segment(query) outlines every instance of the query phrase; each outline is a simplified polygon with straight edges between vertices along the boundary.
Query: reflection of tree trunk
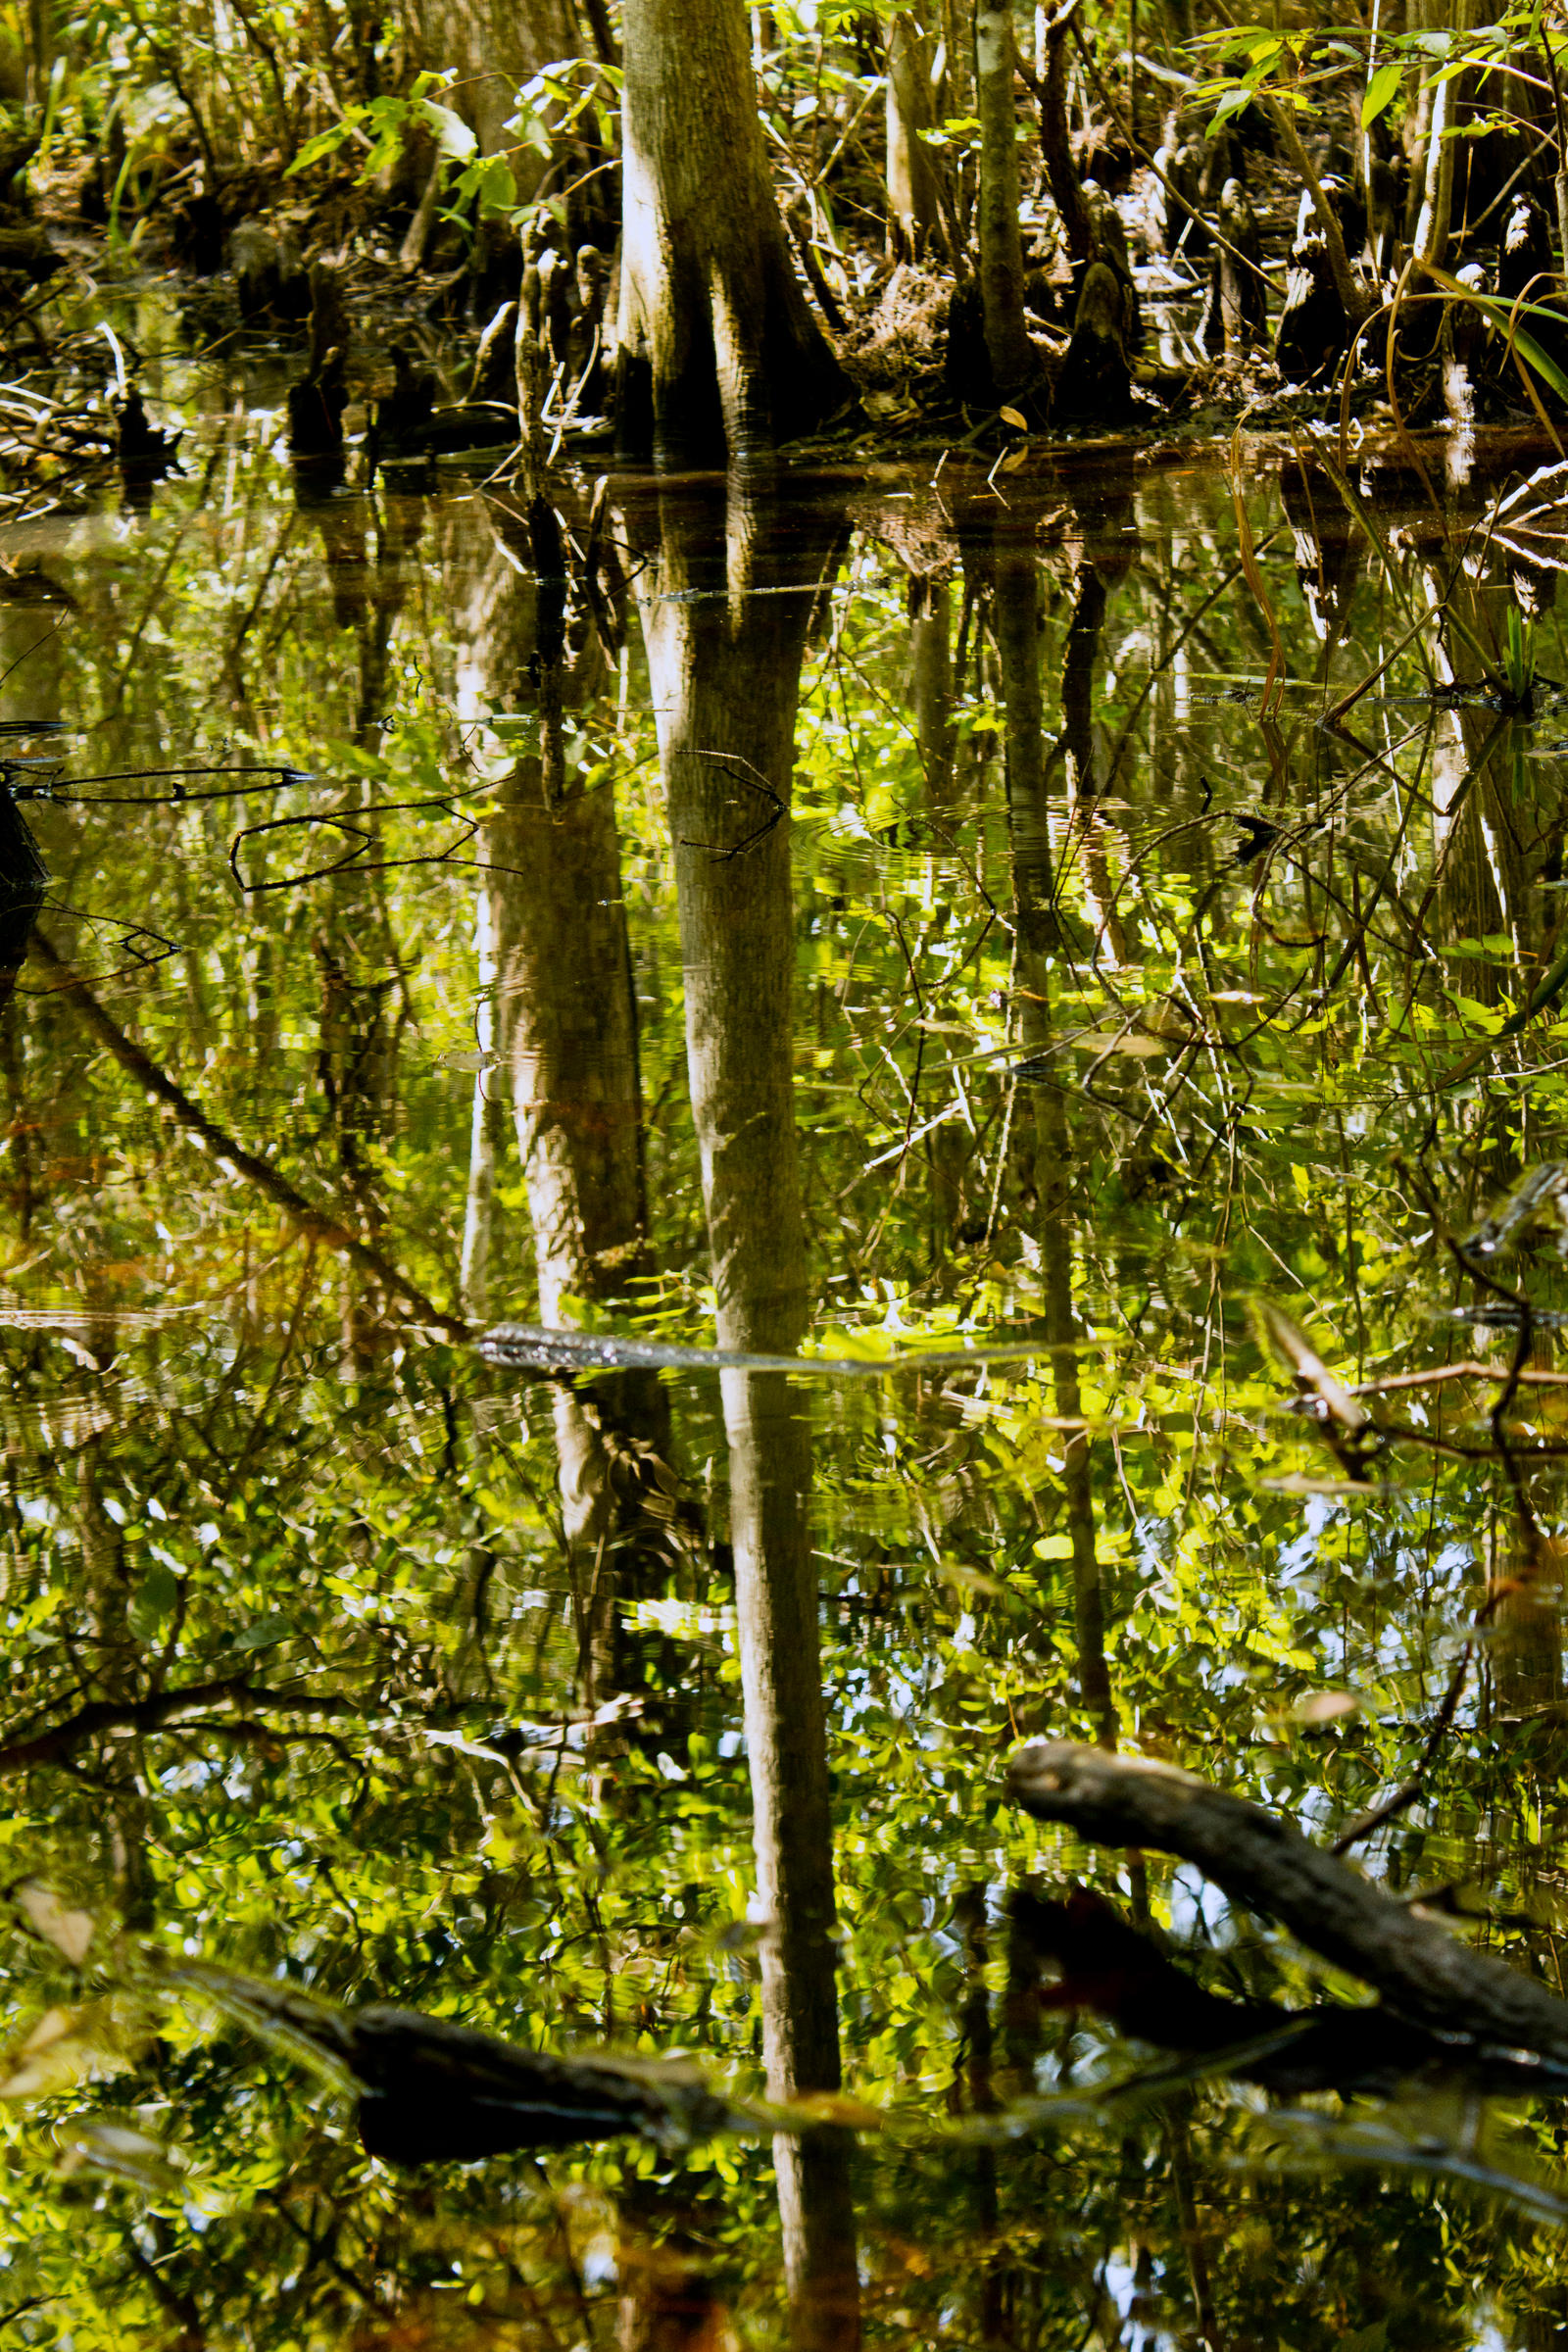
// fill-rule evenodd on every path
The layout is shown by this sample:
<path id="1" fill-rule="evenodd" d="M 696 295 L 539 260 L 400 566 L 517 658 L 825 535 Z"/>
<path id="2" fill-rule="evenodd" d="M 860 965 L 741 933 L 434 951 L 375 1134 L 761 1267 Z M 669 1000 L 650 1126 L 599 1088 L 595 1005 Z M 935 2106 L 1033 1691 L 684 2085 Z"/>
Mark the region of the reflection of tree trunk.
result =
<path id="1" fill-rule="evenodd" d="M 951 836 L 944 837 L 954 817 L 956 734 L 954 723 L 955 684 L 952 649 L 952 585 L 944 576 L 913 574 L 908 587 L 910 657 L 908 690 L 923 775 L 924 810 L 945 829 L 934 837 L 933 897 L 941 858 L 951 855 Z M 955 1237 L 963 1215 L 963 1180 L 974 1151 L 973 1129 L 961 1120 L 946 1120 L 926 1137 L 933 1215 L 932 1253 L 945 1281 L 957 1279 L 957 1268 L 951 1263 Z M 939 906 L 936 913 L 945 920 L 946 909 Z"/>
<path id="2" fill-rule="evenodd" d="M 572 779 L 558 806 L 546 808 L 539 760 L 519 761 L 489 836 L 500 994 L 499 1048 L 510 1085 L 534 1236 L 541 1322 L 569 1324 L 577 1308 L 620 1296 L 647 1263 L 641 1090 L 635 1002 L 613 802 L 607 791 L 586 792 Z M 662 1494 L 652 1466 L 668 1448 L 667 1397 L 655 1372 L 629 1370 L 556 1395 L 555 1413 L 564 1525 L 578 1603 L 585 1698 L 593 1704 L 614 1687 L 615 1554 L 653 1540 L 661 1567 L 668 1557 L 647 1505 Z"/>
<path id="3" fill-rule="evenodd" d="M 738 576 L 728 579 L 722 513 L 693 514 L 690 491 L 666 506 L 661 563 L 644 576 L 643 622 L 676 858 L 690 1084 L 701 1161 L 721 1347 L 781 1352 L 797 1348 L 808 1319 L 807 1262 L 792 1095 L 794 934 L 788 821 L 766 830 L 769 792 L 788 802 L 797 695 L 819 550 L 794 545 L 786 561 L 754 544 L 746 515 L 729 549 Z M 832 1849 L 814 1568 L 809 1536 L 810 1437 L 799 1396 L 784 1376 L 726 1373 L 721 1377 L 730 1460 L 731 1530 L 760 1903 L 769 1924 L 761 1954 L 764 2051 L 771 2098 L 839 2087 Z M 801 2346 L 851 2346 L 858 2338 L 858 2293 L 847 2146 L 840 2132 L 826 2130 L 774 2142 L 793 2338 Z M 746 589 L 795 586 L 804 592 L 747 597 Z"/>
<path id="4" fill-rule="evenodd" d="M 1166 2121 L 1165 2132 L 1180 2231 L 1186 2253 L 1199 2333 L 1209 2352 L 1225 2352 L 1225 2341 L 1216 2321 L 1207 2257 L 1206 2240 L 1196 2198 L 1190 2137 L 1185 2117 L 1173 2113 Z"/>
<path id="5" fill-rule="evenodd" d="M 909 580 L 907 604 L 909 619 L 909 691 L 923 774 L 925 805 L 932 814 L 942 814 L 951 801 L 955 766 L 954 687 L 952 657 L 952 589 L 946 577 L 915 574 Z"/>
<path id="6" fill-rule="evenodd" d="M 466 1315 L 476 1323 L 485 1318 L 499 1120 L 497 1100 L 491 1085 L 489 1066 L 495 1044 L 495 927 L 488 877 L 482 877 L 475 898 L 475 955 L 478 986 L 474 1029 L 478 1059 L 470 1123 L 470 1152 L 460 1274 L 461 1304 Z"/>
<path id="7" fill-rule="evenodd" d="M 1085 547 L 1076 571 L 1073 609 L 1064 649 L 1060 697 L 1062 725 L 1051 761 L 1064 765 L 1087 910 L 1096 928 L 1097 942 L 1119 964 L 1127 960 L 1127 946 L 1108 851 L 1106 825 L 1097 807 L 1099 797 L 1115 783 L 1110 769 L 1117 764 L 1097 739 L 1095 681 L 1111 589 L 1124 575 L 1128 565 L 1117 554 L 1094 558 Z"/>
<path id="8" fill-rule="evenodd" d="M 1056 938 L 1040 682 L 1040 596 L 1038 570 L 1030 539 L 1013 539 L 998 527 L 995 546 L 995 624 L 1006 719 L 1006 755 L 1016 919 L 1016 967 L 1021 1038 L 1031 1055 L 1048 1055 L 1054 1042 L 1050 1004 L 1050 956 Z M 1060 1084 L 1054 1077 L 1030 1084 L 1036 1131 L 1035 1181 L 1045 1326 L 1053 1362 L 1055 1410 L 1069 1424 L 1082 1414 L 1077 1363 L 1078 1328 L 1072 1302 L 1072 1148 Z M 1116 1717 L 1104 1652 L 1104 1601 L 1098 1556 L 1088 1436 L 1071 1429 L 1064 1434 L 1062 1478 L 1072 1557 L 1080 1696 L 1105 1745 L 1115 1745 Z"/>
<path id="9" fill-rule="evenodd" d="M 104 1506 L 98 1475 L 106 1432 L 87 1437 L 80 1449 L 77 1468 L 77 1528 L 86 1579 L 86 1605 L 96 1651 L 95 1683 L 106 1699 L 130 1699 L 136 1695 L 139 1649 L 129 1626 L 130 1588 L 123 1536 Z M 105 1808 L 109 1846 L 123 1927 L 131 1933 L 146 1932 L 154 1923 L 154 1901 L 145 1849 L 148 1809 L 136 1750 L 124 1751 L 111 1781 Z M 114 1350 L 113 1338 L 97 1325 L 92 1334 L 95 1358 L 106 1370 Z"/>
<path id="10" fill-rule="evenodd" d="M 962 1889 L 955 1906 L 954 1926 L 963 1936 L 968 1985 L 960 2018 L 966 2063 L 963 2105 L 973 2116 L 994 2112 L 999 2104 L 992 2077 L 994 2035 L 989 1989 L 985 1974 L 988 1957 L 987 1888 L 981 1882 Z M 998 2223 L 998 2186 L 995 2149 L 981 2144 L 973 2155 L 974 2212 L 976 2229 L 983 2242 L 995 2239 Z M 1004 2280 L 994 2260 L 982 2254 L 980 2335 L 984 2342 L 995 2341 L 1001 2333 Z"/>

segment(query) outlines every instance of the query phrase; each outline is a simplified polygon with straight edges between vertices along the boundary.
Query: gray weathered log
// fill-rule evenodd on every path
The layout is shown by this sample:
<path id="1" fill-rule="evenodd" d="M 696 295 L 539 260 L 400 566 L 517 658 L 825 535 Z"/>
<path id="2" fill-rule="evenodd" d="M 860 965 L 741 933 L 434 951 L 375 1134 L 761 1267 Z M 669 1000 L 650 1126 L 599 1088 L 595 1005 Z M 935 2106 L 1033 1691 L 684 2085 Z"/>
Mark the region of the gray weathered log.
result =
<path id="1" fill-rule="evenodd" d="M 1279 1921 L 1311 1949 L 1377 1988 L 1390 2008 L 1438 2032 L 1473 2043 L 1500 2044 L 1538 2053 L 1557 2064 L 1568 2063 L 1568 2005 L 1540 1984 L 1455 1938 L 1432 1917 L 1390 1897 L 1338 1858 L 1314 1846 L 1289 1822 L 1171 1766 L 1068 1742 L 1033 1742 L 1016 1752 L 1007 1768 L 1007 1792 L 1033 1816 L 1066 1825 L 1094 1843 L 1159 1849 L 1193 1863 L 1234 1899 Z"/>

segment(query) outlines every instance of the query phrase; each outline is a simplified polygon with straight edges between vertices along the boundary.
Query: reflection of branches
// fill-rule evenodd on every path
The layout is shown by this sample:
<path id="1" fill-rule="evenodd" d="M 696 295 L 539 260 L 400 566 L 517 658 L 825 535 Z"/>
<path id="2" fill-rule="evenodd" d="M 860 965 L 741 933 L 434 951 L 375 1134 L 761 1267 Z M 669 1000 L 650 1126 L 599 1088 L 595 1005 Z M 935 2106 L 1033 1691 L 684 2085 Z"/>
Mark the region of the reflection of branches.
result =
<path id="1" fill-rule="evenodd" d="M 1467 1681 L 1474 1650 L 1474 1637 L 1465 1641 L 1421 1754 L 1404 1782 L 1389 1797 L 1354 1820 L 1330 1846 L 1330 1851 L 1339 1856 L 1408 1808 L 1420 1795 L 1426 1775 L 1451 1726 Z"/>
<path id="2" fill-rule="evenodd" d="M 241 1675 L 172 1690 L 140 1700 L 103 1700 L 90 1702 L 61 1724 L 29 1737 L 0 1742 L 0 1774 L 66 1761 L 89 1741 L 105 1734 L 122 1731 L 147 1733 L 177 1722 L 191 1710 L 236 1701 L 284 1713 L 341 1717 L 364 1714 L 360 1701 L 336 1695 L 281 1692 L 254 1685 Z"/>
<path id="3" fill-rule="evenodd" d="M 120 918 L 71 906 L 67 902 L 51 899 L 44 902 L 50 911 L 64 913 L 95 928 L 112 927 L 121 933 L 120 945 L 131 961 L 109 972 L 92 976 L 97 985 L 122 977 L 131 970 L 147 971 L 180 951 L 177 943 L 140 923 L 127 923 Z M 150 943 L 157 951 L 148 953 L 141 943 Z M 35 992 L 19 991 L 24 996 Z"/>
<path id="4" fill-rule="evenodd" d="M 762 845 L 788 813 L 784 801 L 755 766 L 741 756 L 699 750 L 693 756 L 749 772 L 737 775 L 737 779 L 767 800 L 770 810 L 760 824 L 729 847 L 681 837 L 681 845 L 710 851 L 715 861 L 728 862 Z"/>
<path id="5" fill-rule="evenodd" d="M 450 1339 L 464 1343 L 470 1336 L 467 1322 L 443 1310 L 410 1281 L 379 1249 L 364 1242 L 337 1218 L 315 1203 L 267 1161 L 245 1148 L 211 1119 L 140 1047 L 118 1027 L 81 979 L 74 973 L 40 932 L 32 933 L 31 950 L 59 976 L 55 992 L 67 996 L 113 1057 L 212 1152 L 220 1165 L 246 1179 L 295 1220 L 303 1231 L 349 1259 Z"/>

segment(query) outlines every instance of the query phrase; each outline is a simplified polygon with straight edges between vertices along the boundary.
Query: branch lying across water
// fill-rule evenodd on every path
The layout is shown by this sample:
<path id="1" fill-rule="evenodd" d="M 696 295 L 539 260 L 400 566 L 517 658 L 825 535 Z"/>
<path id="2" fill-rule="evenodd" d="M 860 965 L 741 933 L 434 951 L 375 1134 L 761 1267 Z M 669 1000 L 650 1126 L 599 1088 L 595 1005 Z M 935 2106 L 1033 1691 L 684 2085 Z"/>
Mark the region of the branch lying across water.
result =
<path id="1" fill-rule="evenodd" d="M 1216 1790 L 1183 1770 L 1147 1760 L 1116 1756 L 1077 1743 L 1041 1741 L 1022 1747 L 1009 1762 L 1006 1779 L 1009 1795 L 1038 1819 L 1066 1825 L 1092 1842 L 1168 1851 L 1197 1866 L 1232 1898 L 1281 1922 L 1308 1947 L 1376 1988 L 1393 2010 L 1473 2049 L 1488 2046 L 1538 2053 L 1556 2067 L 1568 2066 L 1568 2005 L 1533 1980 L 1458 1940 L 1435 1920 L 1382 1892 L 1348 1864 L 1311 1844 L 1293 1824 L 1244 1799 Z"/>
<path id="2" fill-rule="evenodd" d="M 1353 1385 L 1347 1393 L 1357 1398 L 1440 1385 L 1458 1380 L 1478 1379 L 1497 1384 L 1515 1381 L 1518 1385 L 1568 1386 L 1568 1373 L 1526 1367 L 1515 1373 L 1508 1364 L 1488 1364 L 1478 1360 L 1463 1360 L 1428 1370 L 1396 1374 Z"/>
<path id="3" fill-rule="evenodd" d="M 775 1354 L 651 1341 L 567 1329 L 505 1323 L 479 1336 L 478 1348 L 483 1359 L 499 1367 L 534 1371 L 546 1378 L 564 1378 L 573 1373 L 624 1369 L 734 1370 L 878 1377 L 912 1371 L 949 1371 L 987 1364 L 1023 1362 L 1050 1353 L 1049 1342 L 1039 1339 L 942 1350 L 910 1348 L 883 1355 L 830 1356 Z"/>

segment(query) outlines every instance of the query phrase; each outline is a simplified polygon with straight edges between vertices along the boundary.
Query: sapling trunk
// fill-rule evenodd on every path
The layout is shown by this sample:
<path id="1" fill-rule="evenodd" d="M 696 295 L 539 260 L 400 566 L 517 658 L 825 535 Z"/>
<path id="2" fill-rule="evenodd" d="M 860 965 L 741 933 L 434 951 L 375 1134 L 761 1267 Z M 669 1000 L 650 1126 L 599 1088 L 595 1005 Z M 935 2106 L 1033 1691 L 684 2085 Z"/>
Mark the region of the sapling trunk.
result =
<path id="1" fill-rule="evenodd" d="M 1078 0 L 1067 0 L 1045 24 L 1043 79 L 1040 92 L 1042 157 L 1051 193 L 1061 219 L 1068 255 L 1075 264 L 1087 262 L 1094 252 L 1093 219 L 1072 159 L 1067 115 L 1066 47 L 1071 19 Z"/>

